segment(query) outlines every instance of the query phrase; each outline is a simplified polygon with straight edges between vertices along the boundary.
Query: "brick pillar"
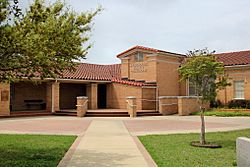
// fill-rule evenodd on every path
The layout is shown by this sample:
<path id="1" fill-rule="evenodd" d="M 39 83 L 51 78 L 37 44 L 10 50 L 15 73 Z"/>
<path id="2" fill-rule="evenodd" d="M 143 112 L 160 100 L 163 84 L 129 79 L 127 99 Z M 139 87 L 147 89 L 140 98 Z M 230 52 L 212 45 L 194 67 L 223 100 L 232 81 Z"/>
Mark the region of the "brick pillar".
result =
<path id="1" fill-rule="evenodd" d="M 127 97 L 127 110 L 131 118 L 132 117 L 136 117 L 137 116 L 136 109 L 137 111 L 136 101 L 136 97 L 132 96 L 128 96 L 130 97 Z"/>
<path id="2" fill-rule="evenodd" d="M 91 84 L 87 84 L 86 87 L 86 94 L 88 98 L 88 108 L 91 109 Z"/>
<path id="3" fill-rule="evenodd" d="M 81 117 L 85 116 L 86 112 L 87 112 L 87 108 L 88 104 L 87 105 L 88 99 L 88 97 L 84 96 L 80 96 L 78 97 L 77 98 L 77 106 L 76 104 L 77 108 L 77 116 L 79 117 Z"/>
<path id="4" fill-rule="evenodd" d="M 10 115 L 10 84 L 8 83 L 0 83 L 0 115 L 2 116 L 6 116 Z"/>
<path id="5" fill-rule="evenodd" d="M 46 111 L 48 112 L 52 112 L 52 83 L 51 82 L 47 82 L 46 85 Z"/>
<path id="6" fill-rule="evenodd" d="M 52 88 L 54 91 L 54 111 L 56 111 L 60 110 L 59 98 L 60 96 L 60 83 L 59 82 L 55 82 L 54 84 L 53 82 Z"/>
<path id="7" fill-rule="evenodd" d="M 98 93 L 97 90 L 98 92 L 97 86 L 99 86 L 95 83 L 90 83 L 92 84 L 87 85 L 87 94 L 89 101 L 89 105 L 87 106 L 91 109 L 95 109 L 99 108 L 97 106 L 97 102 L 98 98 L 97 100 L 98 95 L 96 94 Z"/>
<path id="8" fill-rule="evenodd" d="M 61 83 L 57 82 L 48 82 L 46 88 L 46 111 L 50 112 L 54 112 L 59 110 L 60 109 L 59 104 L 59 90 L 60 86 L 59 84 Z"/>
<path id="9" fill-rule="evenodd" d="M 161 96 L 157 99 L 159 99 L 159 113 L 163 114 L 164 112 L 164 107 L 165 103 L 164 105 L 164 100 L 162 96 Z"/>

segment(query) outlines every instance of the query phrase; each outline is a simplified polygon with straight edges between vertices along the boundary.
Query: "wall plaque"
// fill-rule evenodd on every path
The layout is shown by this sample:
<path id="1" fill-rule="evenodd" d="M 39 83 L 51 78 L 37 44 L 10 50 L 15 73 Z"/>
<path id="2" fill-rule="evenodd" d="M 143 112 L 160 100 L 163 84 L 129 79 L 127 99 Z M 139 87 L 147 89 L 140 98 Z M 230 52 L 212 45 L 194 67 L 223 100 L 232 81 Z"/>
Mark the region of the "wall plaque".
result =
<path id="1" fill-rule="evenodd" d="M 4 90 L 2 91 L 1 92 L 1 101 L 8 101 L 9 99 L 9 91 L 8 90 Z"/>
<path id="2" fill-rule="evenodd" d="M 147 72 L 145 65 L 146 66 L 144 63 L 136 63 L 131 65 L 132 69 L 132 72 L 138 73 Z"/>

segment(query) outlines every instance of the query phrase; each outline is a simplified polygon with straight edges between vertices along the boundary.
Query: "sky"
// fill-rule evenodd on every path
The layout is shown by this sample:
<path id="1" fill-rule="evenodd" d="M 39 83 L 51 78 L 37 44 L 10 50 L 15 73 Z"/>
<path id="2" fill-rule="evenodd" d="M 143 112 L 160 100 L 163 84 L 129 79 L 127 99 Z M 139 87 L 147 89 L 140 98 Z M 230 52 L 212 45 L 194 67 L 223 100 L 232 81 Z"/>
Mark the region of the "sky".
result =
<path id="1" fill-rule="evenodd" d="M 75 11 L 80 12 L 95 10 L 99 4 L 104 9 L 94 20 L 93 29 L 91 33 L 90 41 L 93 45 L 88 54 L 84 62 L 102 64 L 112 64 L 121 62 L 116 55 L 136 45 L 140 45 L 167 51 L 185 54 L 190 50 L 207 48 L 212 51 L 214 50 L 218 53 L 245 50 L 250 50 L 250 0 L 65 0 L 66 3 L 72 7 Z M 26 7 L 33 0 L 20 0 L 20 5 Z"/>

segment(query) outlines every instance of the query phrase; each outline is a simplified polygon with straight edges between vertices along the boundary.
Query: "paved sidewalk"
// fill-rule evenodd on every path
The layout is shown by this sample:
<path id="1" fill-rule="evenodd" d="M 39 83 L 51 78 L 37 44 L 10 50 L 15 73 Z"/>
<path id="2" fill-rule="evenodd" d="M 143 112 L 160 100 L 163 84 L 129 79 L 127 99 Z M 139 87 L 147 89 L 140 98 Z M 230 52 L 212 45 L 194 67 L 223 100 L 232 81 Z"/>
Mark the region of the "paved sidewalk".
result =
<path id="1" fill-rule="evenodd" d="M 200 120 L 199 116 L 171 116 L 149 117 L 125 118 L 102 118 L 86 117 L 82 118 L 74 117 L 61 117 L 49 116 L 47 117 L 20 118 L 0 119 L 0 133 L 23 134 L 45 134 L 68 135 L 77 135 L 78 137 L 59 165 L 61 167 L 67 166 L 100 167 L 117 166 L 122 167 L 127 166 L 136 167 L 155 166 L 153 161 L 143 147 L 135 136 L 139 135 L 156 134 L 182 133 L 199 132 L 200 130 Z M 250 128 L 250 117 L 205 117 L 206 121 L 206 132 L 236 130 Z"/>
<path id="2" fill-rule="evenodd" d="M 91 124 L 85 133 L 84 137 L 82 138 L 73 155 L 67 166 L 76 167 L 80 166 L 89 167 L 113 167 L 117 166 L 122 167 L 147 167 L 148 165 L 144 157 L 138 148 L 133 138 L 129 133 L 122 121 L 117 120 L 112 121 L 104 120 L 93 120 Z"/>

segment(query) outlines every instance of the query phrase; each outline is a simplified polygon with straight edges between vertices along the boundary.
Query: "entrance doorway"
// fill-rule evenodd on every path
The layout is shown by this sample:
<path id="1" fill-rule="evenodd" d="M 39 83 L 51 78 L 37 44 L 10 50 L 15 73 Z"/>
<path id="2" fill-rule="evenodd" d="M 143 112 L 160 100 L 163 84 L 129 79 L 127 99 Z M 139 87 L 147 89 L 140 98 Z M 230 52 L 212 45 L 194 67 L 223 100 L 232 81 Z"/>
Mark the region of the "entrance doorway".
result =
<path id="1" fill-rule="evenodd" d="M 60 95 L 59 100 L 60 108 L 61 110 L 70 109 L 76 109 L 77 97 L 80 96 L 86 96 L 86 86 L 85 84 L 67 83 L 60 83 Z"/>
<path id="2" fill-rule="evenodd" d="M 99 109 L 103 109 L 106 108 L 106 99 L 107 101 L 106 96 L 107 95 L 106 88 L 106 84 L 98 84 L 98 107 Z"/>

